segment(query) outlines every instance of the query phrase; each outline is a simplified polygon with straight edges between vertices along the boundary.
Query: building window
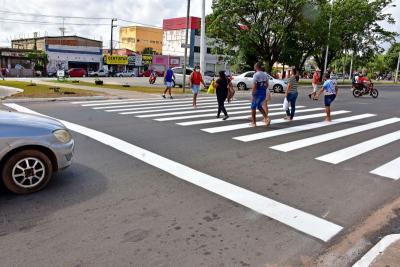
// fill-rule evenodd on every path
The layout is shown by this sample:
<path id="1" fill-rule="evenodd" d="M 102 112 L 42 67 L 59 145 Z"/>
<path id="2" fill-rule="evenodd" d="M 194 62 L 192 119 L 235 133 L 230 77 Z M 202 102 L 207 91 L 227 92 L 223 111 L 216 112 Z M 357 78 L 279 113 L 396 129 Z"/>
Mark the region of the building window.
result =
<path id="1" fill-rule="evenodd" d="M 196 53 L 200 53 L 200 47 L 198 46 L 194 46 L 194 52 Z"/>

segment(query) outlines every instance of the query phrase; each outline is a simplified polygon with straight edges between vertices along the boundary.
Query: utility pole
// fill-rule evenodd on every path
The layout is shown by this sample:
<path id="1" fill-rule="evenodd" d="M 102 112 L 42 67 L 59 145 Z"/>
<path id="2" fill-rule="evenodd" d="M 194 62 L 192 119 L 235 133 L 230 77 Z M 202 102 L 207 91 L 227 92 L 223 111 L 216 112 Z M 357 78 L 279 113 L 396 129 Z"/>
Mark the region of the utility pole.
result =
<path id="1" fill-rule="evenodd" d="M 352 76 L 353 66 L 353 58 L 354 52 L 352 51 L 351 59 L 350 68 L 349 79 L 352 80 Z"/>
<path id="2" fill-rule="evenodd" d="M 328 39 L 328 43 L 326 49 L 325 60 L 323 74 L 327 69 L 328 58 L 329 48 L 329 44 L 331 32 L 332 19 L 333 13 L 332 15 L 333 11 L 333 3 L 334 1 L 332 0 L 331 8 L 331 12 L 329 20 L 329 24 Z"/>
<path id="3" fill-rule="evenodd" d="M 183 91 L 185 94 L 186 82 L 186 72 L 187 58 L 188 42 L 189 28 L 190 10 L 190 0 L 187 0 L 187 9 L 186 24 L 186 28 L 184 53 L 184 57 L 183 76 Z"/>
<path id="4" fill-rule="evenodd" d="M 206 32 L 205 13 L 205 0 L 202 0 L 202 4 L 201 15 L 202 13 L 201 22 L 201 30 L 200 49 L 200 69 L 203 76 L 206 69 L 206 55 L 207 51 L 206 42 Z"/>
<path id="5" fill-rule="evenodd" d="M 400 63 L 400 52 L 399 50 L 399 55 L 398 60 L 396 74 L 395 79 L 395 83 L 397 83 L 399 76 L 398 78 L 399 73 Z"/>
<path id="6" fill-rule="evenodd" d="M 117 27 L 118 26 L 114 25 L 114 22 L 118 20 L 116 18 L 112 18 L 111 21 L 111 33 L 110 48 L 110 55 L 114 54 L 113 53 L 113 28 Z"/>

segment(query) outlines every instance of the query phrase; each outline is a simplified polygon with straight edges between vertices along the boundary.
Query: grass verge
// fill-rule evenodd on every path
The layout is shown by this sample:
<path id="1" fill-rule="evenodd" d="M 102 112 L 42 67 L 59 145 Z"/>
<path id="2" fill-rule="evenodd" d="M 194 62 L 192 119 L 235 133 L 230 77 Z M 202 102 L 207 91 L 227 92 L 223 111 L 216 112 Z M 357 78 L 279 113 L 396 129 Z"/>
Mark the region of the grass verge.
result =
<path id="1" fill-rule="evenodd" d="M 0 80 L 0 86 L 6 86 L 21 89 L 25 91 L 9 97 L 10 98 L 46 98 L 69 97 L 76 97 L 89 96 L 93 96 L 104 95 L 101 93 L 91 91 L 72 88 L 60 88 L 58 92 L 51 88 L 51 86 L 39 84 L 32 84 L 29 82 L 12 81 L 4 80 L 6 81 Z"/>
<path id="2" fill-rule="evenodd" d="M 166 88 L 162 87 L 157 87 L 137 86 L 133 86 L 125 87 L 122 85 L 109 84 L 105 83 L 102 85 L 97 85 L 93 83 L 89 82 L 79 81 L 79 83 L 76 83 L 71 80 L 61 81 L 60 81 L 55 80 L 51 82 L 55 82 L 65 84 L 69 84 L 79 86 L 85 86 L 97 88 L 105 88 L 122 90 L 138 92 L 154 94 L 162 94 Z M 183 94 L 183 90 L 182 88 L 174 87 L 176 88 L 172 88 L 172 93 L 175 94 Z M 185 94 L 190 93 L 192 93 L 190 89 L 186 88 Z"/>

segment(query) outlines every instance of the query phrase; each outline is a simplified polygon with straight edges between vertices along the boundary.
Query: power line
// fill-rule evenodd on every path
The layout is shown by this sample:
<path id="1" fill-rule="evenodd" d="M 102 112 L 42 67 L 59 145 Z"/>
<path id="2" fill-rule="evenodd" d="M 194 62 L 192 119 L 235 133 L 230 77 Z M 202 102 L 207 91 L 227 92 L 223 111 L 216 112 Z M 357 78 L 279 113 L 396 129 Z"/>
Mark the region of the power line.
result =
<path id="1" fill-rule="evenodd" d="M 0 21 L 6 23 L 15 23 L 20 24 L 18 23 L 25 24 L 31 24 L 50 25 L 66 25 L 85 26 L 106 26 L 110 25 L 108 24 L 85 23 L 63 23 L 59 22 L 41 21 L 35 21 L 23 20 L 13 19 L 1 18 Z"/>
<path id="2" fill-rule="evenodd" d="M 42 14 L 34 13 L 18 12 L 7 10 L 0 10 L 0 13 L 5 13 L 17 15 L 24 15 L 41 17 L 60 18 L 67 18 L 82 19 L 101 20 L 107 20 L 112 18 L 100 17 L 90 17 L 74 16 L 70 16 L 52 15 Z"/>

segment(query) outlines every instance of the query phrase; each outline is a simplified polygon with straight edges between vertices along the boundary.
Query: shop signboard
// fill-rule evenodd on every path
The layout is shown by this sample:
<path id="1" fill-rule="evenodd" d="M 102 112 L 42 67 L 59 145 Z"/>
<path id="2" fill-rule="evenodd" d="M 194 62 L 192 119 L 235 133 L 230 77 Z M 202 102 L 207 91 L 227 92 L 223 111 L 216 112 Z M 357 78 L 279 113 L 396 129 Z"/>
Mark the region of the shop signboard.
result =
<path id="1" fill-rule="evenodd" d="M 128 65 L 128 56 L 124 55 L 105 55 L 104 58 L 104 63 L 108 65 Z"/>
<path id="2" fill-rule="evenodd" d="M 142 55 L 130 55 L 132 56 L 128 56 L 128 65 L 131 66 L 142 66 Z"/>
<path id="3" fill-rule="evenodd" d="M 169 60 L 169 65 L 174 67 L 182 65 L 180 63 L 180 57 L 170 57 Z"/>

